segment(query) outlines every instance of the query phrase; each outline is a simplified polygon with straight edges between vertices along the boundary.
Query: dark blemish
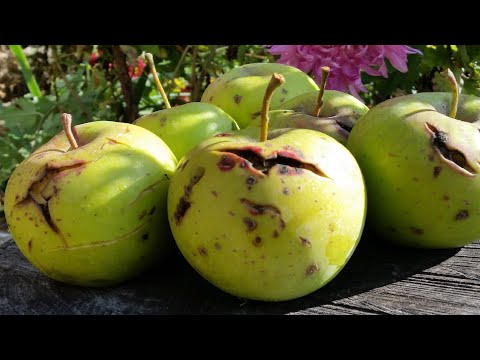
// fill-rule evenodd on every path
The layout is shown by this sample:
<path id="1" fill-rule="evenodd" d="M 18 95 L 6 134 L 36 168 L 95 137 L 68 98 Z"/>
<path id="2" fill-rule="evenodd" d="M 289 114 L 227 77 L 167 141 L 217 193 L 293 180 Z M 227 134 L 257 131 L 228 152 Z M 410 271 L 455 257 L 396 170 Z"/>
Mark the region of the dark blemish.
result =
<path id="1" fill-rule="evenodd" d="M 217 191 L 213 190 L 212 192 L 211 190 L 212 195 L 216 197 L 218 197 L 218 195 Z"/>
<path id="2" fill-rule="evenodd" d="M 433 177 L 436 178 L 438 177 L 442 169 L 443 168 L 439 166 L 435 166 L 433 169 Z"/>
<path id="3" fill-rule="evenodd" d="M 279 234 L 277 230 L 274 230 L 273 235 L 274 238 L 276 238 L 280 235 Z"/>
<path id="4" fill-rule="evenodd" d="M 232 216 L 235 216 L 235 213 L 232 211 L 228 211 L 228 214 Z"/>
<path id="5" fill-rule="evenodd" d="M 45 236 L 48 232 L 46 231 L 44 231 Z"/>
<path id="6" fill-rule="evenodd" d="M 62 221 L 62 219 L 58 218 L 54 219 L 58 222 Z M 33 220 L 33 219 L 32 218 L 32 220 Z"/>
<path id="7" fill-rule="evenodd" d="M 290 251 L 289 250 L 288 255 L 292 255 L 294 254 Z"/>
<path id="8" fill-rule="evenodd" d="M 209 101 L 211 102 L 213 100 L 213 96 L 214 95 L 210 96 Z"/>
<path id="9" fill-rule="evenodd" d="M 160 117 L 160 122 L 163 123 L 165 123 L 167 119 L 165 116 L 161 118 Z"/>
<path id="10" fill-rule="evenodd" d="M 335 224 L 334 223 L 330 223 L 328 227 L 329 227 L 330 232 L 334 232 L 336 228 Z"/>
<path id="11" fill-rule="evenodd" d="M 413 177 L 412 180 L 416 182 L 420 181 L 419 180 L 417 177 Z"/>
<path id="12" fill-rule="evenodd" d="M 434 154 L 433 156 L 432 154 L 428 156 L 428 160 L 432 162 L 434 161 Z"/>
<path id="13" fill-rule="evenodd" d="M 287 94 L 288 92 L 288 90 L 284 88 L 282 88 L 281 91 L 283 94 Z"/>
<path id="14" fill-rule="evenodd" d="M 255 177 L 253 176 L 248 176 L 246 180 L 246 184 L 252 186 L 250 185 L 254 185 L 257 181 Z"/>
<path id="15" fill-rule="evenodd" d="M 255 216 L 260 215 L 264 215 L 262 214 L 268 213 L 274 216 L 281 216 L 281 213 L 279 209 L 274 206 L 270 205 L 258 204 L 244 198 L 240 199 L 240 201 L 246 207 L 250 214 Z"/>
<path id="16" fill-rule="evenodd" d="M 59 231 L 59 230 L 55 223 L 52 221 L 51 216 L 49 211 L 48 202 L 45 204 L 39 204 L 39 206 L 44 217 L 49 226 L 51 227 L 54 232 L 58 233 Z"/>
<path id="17" fill-rule="evenodd" d="M 198 250 L 199 254 L 203 256 L 207 256 L 208 255 L 207 251 L 205 247 L 199 247 Z"/>
<path id="18" fill-rule="evenodd" d="M 177 224 L 178 225 L 184 216 L 187 211 L 191 206 L 191 203 L 189 202 L 189 198 L 192 192 L 193 187 L 199 182 L 204 175 L 205 171 L 204 167 L 198 167 L 195 174 L 190 180 L 189 185 L 185 186 L 184 191 L 185 195 L 181 197 L 174 214 L 174 218 Z"/>
<path id="19" fill-rule="evenodd" d="M 169 176 L 167 175 L 169 174 L 164 174 L 164 178 L 167 180 L 170 180 Z"/>
<path id="20" fill-rule="evenodd" d="M 69 237 L 71 237 L 73 236 L 69 233 L 67 233 L 68 238 Z"/>
<path id="21" fill-rule="evenodd" d="M 178 204 L 175 212 L 174 215 L 177 225 L 178 225 L 183 217 L 187 211 L 191 206 L 191 203 L 189 202 L 187 197 L 183 196 L 182 196 Z"/>
<path id="22" fill-rule="evenodd" d="M 149 238 L 149 234 L 147 233 L 141 236 L 142 240 L 147 240 Z"/>
<path id="23" fill-rule="evenodd" d="M 254 230 L 257 226 L 256 222 L 253 219 L 249 218 L 244 218 L 243 221 L 244 223 L 247 227 L 247 231 L 250 232 Z"/>
<path id="24" fill-rule="evenodd" d="M 306 238 L 300 236 L 301 244 L 304 246 L 311 247 L 311 242 Z"/>
<path id="25" fill-rule="evenodd" d="M 233 135 L 230 133 L 220 133 L 214 136 L 217 137 L 228 137 Z"/>
<path id="26" fill-rule="evenodd" d="M 242 96 L 240 95 L 235 95 L 233 98 L 234 102 L 237 104 L 239 104 L 241 102 L 242 98 Z"/>
<path id="27" fill-rule="evenodd" d="M 257 236 L 252 242 L 254 246 L 259 246 L 262 240 L 261 237 Z"/>
<path id="28" fill-rule="evenodd" d="M 285 98 L 282 98 L 278 101 L 281 103 L 285 101 Z"/>
<path id="29" fill-rule="evenodd" d="M 301 190 L 301 186 L 298 186 L 297 189 L 300 190 Z"/>
<path id="30" fill-rule="evenodd" d="M 31 217 L 27 218 L 31 221 L 33 221 L 33 217 Z"/>
<path id="31" fill-rule="evenodd" d="M 467 218 L 468 218 L 469 214 L 468 210 L 461 210 L 456 214 L 455 219 L 456 221 L 463 220 Z"/>
<path id="32" fill-rule="evenodd" d="M 190 160 L 191 159 L 186 159 L 188 160 L 184 161 L 180 168 L 181 171 L 183 171 L 185 167 L 186 167 Z"/>
<path id="33" fill-rule="evenodd" d="M 419 236 L 424 234 L 424 230 L 419 228 L 414 227 L 410 227 L 410 231 L 414 234 Z"/>
<path id="34" fill-rule="evenodd" d="M 147 211 L 145 210 L 144 210 L 139 214 L 138 219 L 141 220 L 147 215 Z"/>
<path id="35" fill-rule="evenodd" d="M 280 228 L 282 231 L 285 227 L 285 223 L 283 219 L 280 219 Z"/>
<path id="36" fill-rule="evenodd" d="M 285 187 L 282 191 L 284 195 L 289 195 L 289 189 Z"/>
<path id="37" fill-rule="evenodd" d="M 230 156 L 225 154 L 226 155 L 222 155 L 220 160 L 217 164 L 217 165 L 221 171 L 228 171 L 232 169 L 235 165 L 235 160 L 231 157 Z"/>
<path id="38" fill-rule="evenodd" d="M 392 157 L 396 157 L 396 154 L 390 153 L 389 151 L 388 156 Z"/>
<path id="39" fill-rule="evenodd" d="M 448 195 L 444 195 L 442 198 L 443 200 L 448 201 L 450 199 Z"/>
<path id="40" fill-rule="evenodd" d="M 31 252 L 32 248 L 32 241 L 31 239 L 28 243 L 28 251 Z"/>
<path id="41" fill-rule="evenodd" d="M 457 150 L 453 149 L 449 149 L 447 145 L 448 139 L 448 133 L 439 130 L 432 125 L 428 123 L 426 123 L 427 130 L 431 136 L 431 143 L 436 149 L 443 159 L 449 160 L 468 172 L 472 174 L 477 173 L 470 167 L 464 154 Z"/>
<path id="42" fill-rule="evenodd" d="M 156 210 L 156 206 L 153 206 L 151 210 L 149 211 L 149 215 L 152 215 Z"/>
<path id="43" fill-rule="evenodd" d="M 17 194 L 15 197 L 15 200 L 18 200 L 20 197 L 21 196 Z"/>
<path id="44" fill-rule="evenodd" d="M 214 245 L 217 250 L 220 250 L 221 248 L 221 247 L 220 243 L 216 242 L 215 243 Z"/>
<path id="45" fill-rule="evenodd" d="M 258 112 L 252 113 L 251 116 L 250 116 L 252 120 L 258 117 L 258 115 L 259 117 L 261 113 L 259 110 Z"/>
<path id="46" fill-rule="evenodd" d="M 315 263 L 313 264 L 308 267 L 307 268 L 305 274 L 307 276 L 309 276 L 318 271 L 319 269 L 318 265 Z"/>

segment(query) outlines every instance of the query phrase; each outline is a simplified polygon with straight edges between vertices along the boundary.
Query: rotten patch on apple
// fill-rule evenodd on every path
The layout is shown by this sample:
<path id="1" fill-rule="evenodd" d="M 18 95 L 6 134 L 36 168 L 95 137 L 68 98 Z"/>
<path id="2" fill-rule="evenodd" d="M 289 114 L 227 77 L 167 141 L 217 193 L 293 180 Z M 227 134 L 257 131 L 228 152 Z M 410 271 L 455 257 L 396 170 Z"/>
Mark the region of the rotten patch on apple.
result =
<path id="1" fill-rule="evenodd" d="M 199 182 L 204 175 L 206 169 L 202 167 L 197 167 L 196 171 L 190 180 L 190 183 L 184 187 L 184 195 L 180 199 L 174 214 L 174 218 L 178 226 L 181 221 L 190 207 L 191 207 L 191 203 L 189 199 L 191 195 L 193 187 Z"/>
<path id="2" fill-rule="evenodd" d="M 465 176 L 472 177 L 476 176 L 477 173 L 469 163 L 464 151 L 461 151 L 456 144 L 452 144 L 452 141 L 450 141 L 449 134 L 443 131 L 439 130 L 434 126 L 428 123 L 425 123 L 425 128 L 431 139 L 431 143 L 441 161 L 459 174 Z"/>

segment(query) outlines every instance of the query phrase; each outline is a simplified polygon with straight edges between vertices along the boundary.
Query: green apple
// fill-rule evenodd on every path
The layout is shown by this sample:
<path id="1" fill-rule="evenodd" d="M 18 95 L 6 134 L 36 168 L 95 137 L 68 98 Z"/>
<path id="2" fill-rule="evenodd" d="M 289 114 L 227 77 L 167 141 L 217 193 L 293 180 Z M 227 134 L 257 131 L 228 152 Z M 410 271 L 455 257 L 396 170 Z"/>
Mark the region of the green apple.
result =
<path id="1" fill-rule="evenodd" d="M 458 99 L 458 87 L 453 83 L 454 93 L 420 93 L 393 98 L 376 106 L 361 118 L 350 134 L 347 146 L 357 160 L 364 175 L 369 198 L 367 225 L 384 239 L 401 245 L 423 248 L 453 248 L 460 247 L 480 238 L 480 110 L 480 97 L 461 95 Z"/>
<path id="2" fill-rule="evenodd" d="M 136 120 L 134 124 L 149 130 L 162 139 L 171 149 L 177 159 L 181 159 L 185 154 L 191 148 L 207 138 L 216 134 L 239 129 L 238 124 L 224 111 L 215 105 L 211 104 L 197 102 L 189 103 L 175 107 L 171 107 L 163 88 L 159 80 L 154 64 L 152 55 L 148 52 L 145 56 L 150 66 L 155 81 L 160 92 L 163 97 L 166 108 L 143 116 Z"/>
<path id="3" fill-rule="evenodd" d="M 266 86 L 268 85 L 272 73 L 276 72 L 282 74 L 287 82 L 273 95 L 272 102 L 272 108 L 277 107 L 290 99 L 295 97 L 305 92 L 317 90 L 319 89 L 315 82 L 305 73 L 294 67 L 282 64 L 272 63 L 255 63 L 237 67 L 227 72 L 208 85 L 201 98 L 201 102 L 213 104 L 219 107 L 229 114 L 238 124 L 241 128 L 245 128 L 254 119 L 259 115 L 262 107 L 262 101 Z"/>
<path id="4" fill-rule="evenodd" d="M 213 137 L 202 142 L 181 160 L 171 181 L 168 197 L 168 216 L 174 238 L 183 256 L 197 272 L 215 286 L 232 295 L 248 299 L 267 301 L 282 301 L 304 296 L 324 286 L 338 274 L 352 255 L 360 239 L 366 215 L 366 195 L 362 175 L 357 163 L 348 150 L 332 138 L 322 133 L 307 129 L 278 129 L 267 132 L 268 117 L 264 116 L 262 129 L 245 129 Z M 278 73 L 273 75 L 266 97 L 284 80 Z M 268 99 L 261 113 L 267 114 Z"/>
<path id="5" fill-rule="evenodd" d="M 322 81 L 320 85 L 320 90 L 307 92 L 299 95 L 277 106 L 278 110 L 273 110 L 269 112 L 270 121 L 269 128 L 303 128 L 310 129 L 322 132 L 332 137 L 345 146 L 351 130 L 360 117 L 368 111 L 368 107 L 358 99 L 349 94 L 333 90 L 325 90 L 326 81 L 330 70 L 327 66 L 322 69 Z M 261 127 L 261 116 L 258 117 L 252 121 L 248 127 Z"/>
<path id="6" fill-rule="evenodd" d="M 82 124 L 70 129 L 68 113 L 63 115 L 65 129 L 34 152 L 15 169 L 8 181 L 5 194 L 5 216 L 14 240 L 25 257 L 46 276 L 61 282 L 84 286 L 110 286 L 132 278 L 151 267 L 174 249 L 175 244 L 169 230 L 166 205 L 168 188 L 177 160 L 165 143 L 151 132 L 135 125 L 109 121 L 99 121 Z"/>

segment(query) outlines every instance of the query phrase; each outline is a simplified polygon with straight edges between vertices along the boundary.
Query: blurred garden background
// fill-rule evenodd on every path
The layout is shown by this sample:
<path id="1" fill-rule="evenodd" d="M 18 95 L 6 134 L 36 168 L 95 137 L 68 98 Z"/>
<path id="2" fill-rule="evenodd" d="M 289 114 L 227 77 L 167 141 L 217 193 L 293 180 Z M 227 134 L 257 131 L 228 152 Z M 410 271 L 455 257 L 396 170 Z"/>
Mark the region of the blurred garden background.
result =
<path id="1" fill-rule="evenodd" d="M 149 52 L 153 54 L 156 68 L 172 106 L 199 100 L 208 85 L 228 70 L 247 63 L 266 62 L 282 62 L 297 66 L 315 78 L 316 69 L 323 65 L 332 66 L 332 88 L 352 93 L 371 107 L 389 98 L 416 92 L 449 91 L 449 85 L 439 73 L 448 67 L 454 72 L 462 93 L 480 96 L 480 45 L 413 45 L 398 47 L 393 46 L 341 45 L 279 45 L 273 46 L 251 45 L 0 45 L 0 219 L 2 215 L 3 192 L 12 170 L 34 150 L 61 130 L 60 113 L 67 112 L 72 114 L 74 124 L 100 120 L 132 122 L 140 116 L 163 108 L 163 101 L 156 87 L 142 54 Z"/>

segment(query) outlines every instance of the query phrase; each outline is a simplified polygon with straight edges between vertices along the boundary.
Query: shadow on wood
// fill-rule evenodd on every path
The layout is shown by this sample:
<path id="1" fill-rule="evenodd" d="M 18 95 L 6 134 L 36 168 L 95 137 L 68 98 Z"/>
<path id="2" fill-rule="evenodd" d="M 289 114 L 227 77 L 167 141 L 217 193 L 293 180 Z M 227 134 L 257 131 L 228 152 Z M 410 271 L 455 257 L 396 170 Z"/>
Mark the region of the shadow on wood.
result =
<path id="1" fill-rule="evenodd" d="M 116 287 L 100 289 L 73 287 L 55 282 L 42 275 L 28 263 L 11 239 L 0 245 L 0 283 L 5 284 L 0 290 L 0 314 L 186 314 L 275 314 L 298 313 L 342 299 L 366 292 L 372 289 L 402 280 L 438 264 L 455 255 L 460 250 L 421 250 L 402 248 L 374 241 L 365 234 L 347 266 L 331 282 L 321 289 L 305 297 L 287 302 L 271 303 L 248 301 L 231 296 L 219 290 L 198 275 L 178 253 L 166 262 L 140 277 Z"/>

